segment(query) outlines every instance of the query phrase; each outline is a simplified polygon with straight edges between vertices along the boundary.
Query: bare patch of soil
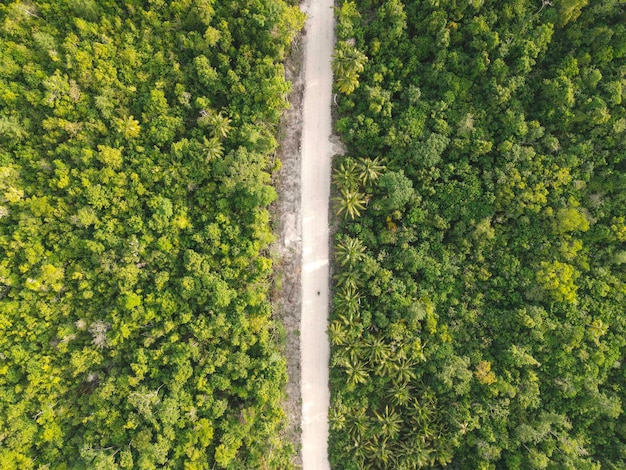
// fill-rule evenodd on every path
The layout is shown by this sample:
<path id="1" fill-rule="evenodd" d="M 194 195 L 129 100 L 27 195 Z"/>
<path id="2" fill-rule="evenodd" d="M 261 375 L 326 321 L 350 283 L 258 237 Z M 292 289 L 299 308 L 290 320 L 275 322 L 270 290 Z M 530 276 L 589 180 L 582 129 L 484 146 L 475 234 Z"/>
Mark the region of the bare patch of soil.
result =
<path id="1" fill-rule="evenodd" d="M 278 193 L 277 201 L 272 205 L 272 215 L 276 238 L 272 250 L 274 254 L 275 270 L 275 279 L 272 299 L 275 313 L 284 327 L 285 336 L 283 353 L 287 361 L 288 380 L 283 401 L 283 407 L 288 419 L 284 437 L 293 444 L 296 451 L 294 462 L 295 468 L 301 468 L 301 442 L 300 343 L 301 298 L 301 221 L 300 210 L 301 188 L 301 155 L 300 148 L 302 128 L 302 106 L 304 83 L 302 66 L 304 51 L 304 31 L 293 43 L 292 51 L 285 64 L 285 77 L 293 84 L 289 96 L 290 108 L 283 113 L 279 129 L 280 146 L 277 152 L 277 158 L 282 162 L 282 168 L 274 174 L 274 185 Z"/>

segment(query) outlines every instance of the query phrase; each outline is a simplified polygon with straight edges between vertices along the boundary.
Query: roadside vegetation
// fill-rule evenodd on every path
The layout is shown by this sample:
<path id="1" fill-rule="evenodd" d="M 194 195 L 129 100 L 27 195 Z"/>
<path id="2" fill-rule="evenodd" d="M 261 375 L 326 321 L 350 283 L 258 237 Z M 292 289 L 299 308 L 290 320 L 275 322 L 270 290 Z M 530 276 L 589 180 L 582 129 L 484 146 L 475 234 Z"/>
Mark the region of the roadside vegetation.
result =
<path id="1" fill-rule="evenodd" d="M 458 469 L 620 469 L 626 467 L 625 393 L 626 287 L 626 13 L 621 2 L 588 2 L 584 0 L 526 1 L 436 1 L 364 0 L 340 2 L 337 8 L 337 42 L 333 65 L 338 107 L 336 129 L 347 146 L 347 154 L 337 160 L 333 174 L 335 212 L 340 220 L 334 243 L 334 298 L 329 332 L 331 343 L 330 459 L 335 469 L 406 469 L 447 467 Z"/>
<path id="2" fill-rule="evenodd" d="M 279 405 L 286 379 L 285 359 L 278 353 L 277 332 L 268 299 L 272 269 L 267 247 L 273 238 L 267 208 L 276 196 L 269 177 L 279 164 L 273 157 L 277 144 L 275 134 L 289 88 L 281 62 L 304 21 L 298 7 L 282 0 L 15 1 L 0 4 L 0 468 L 108 469 L 127 468 L 244 469 L 289 468 L 293 451 L 281 438 L 285 415 Z"/>

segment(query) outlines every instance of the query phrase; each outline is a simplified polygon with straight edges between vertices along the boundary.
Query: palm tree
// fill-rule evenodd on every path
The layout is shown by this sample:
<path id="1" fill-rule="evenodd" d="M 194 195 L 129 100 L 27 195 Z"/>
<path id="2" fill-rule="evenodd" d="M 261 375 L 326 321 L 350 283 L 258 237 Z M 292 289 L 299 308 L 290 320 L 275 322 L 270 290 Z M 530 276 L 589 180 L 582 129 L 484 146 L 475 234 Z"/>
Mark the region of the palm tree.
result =
<path id="1" fill-rule="evenodd" d="M 412 387 L 407 383 L 394 383 L 390 388 L 387 394 L 387 397 L 392 404 L 403 407 L 407 405 L 410 401 L 412 396 Z"/>
<path id="2" fill-rule="evenodd" d="M 340 76 L 336 79 L 336 83 L 339 91 L 347 95 L 351 94 L 355 89 L 359 87 L 359 82 L 357 76 L 353 74 L 349 75 Z"/>
<path id="3" fill-rule="evenodd" d="M 347 428 L 348 432 L 353 439 L 361 438 L 367 435 L 369 427 L 369 420 L 367 416 L 365 407 L 361 407 L 352 410 L 349 414 L 350 417 L 348 421 Z"/>
<path id="4" fill-rule="evenodd" d="M 371 335 L 364 341 L 364 346 L 368 354 L 368 358 L 369 362 L 373 365 L 379 364 L 383 362 L 388 360 L 392 352 L 390 345 L 385 342 L 382 337 Z"/>
<path id="5" fill-rule="evenodd" d="M 331 429 L 336 430 L 341 430 L 344 428 L 346 421 L 346 408 L 341 401 L 337 401 L 329 408 L 329 412 L 328 416 L 329 422 Z"/>
<path id="6" fill-rule="evenodd" d="M 362 259 L 365 252 L 365 247 L 363 243 L 360 239 L 349 237 L 345 237 L 342 241 L 338 243 L 335 251 L 337 259 L 340 265 L 343 266 L 349 265 L 350 266 L 354 265 Z"/>
<path id="7" fill-rule="evenodd" d="M 349 328 L 353 328 L 360 319 L 358 308 L 349 307 L 342 313 L 338 313 L 338 320 L 342 323 Z M 354 335 L 350 335 L 350 339 L 354 339 Z"/>
<path id="8" fill-rule="evenodd" d="M 364 71 L 364 65 L 367 61 L 367 57 L 355 47 L 344 41 L 340 41 L 335 50 L 332 61 L 332 69 L 334 73 L 338 78 L 350 75 L 356 76 L 358 79 L 358 74 Z"/>
<path id="9" fill-rule="evenodd" d="M 343 348 L 337 348 L 333 351 L 331 355 L 330 362 L 331 368 L 345 368 L 349 362 L 348 355 L 346 349 L 342 347 Z"/>
<path id="10" fill-rule="evenodd" d="M 401 416 L 397 413 L 393 407 L 390 409 L 388 405 L 387 405 L 384 412 L 380 414 L 374 410 L 374 414 L 380 426 L 383 435 L 391 439 L 395 439 L 399 435 L 402 422 Z"/>
<path id="11" fill-rule="evenodd" d="M 417 399 L 413 399 L 413 401 L 408 409 L 408 413 L 410 417 L 416 421 L 419 425 L 424 426 L 429 422 L 434 412 L 434 406 L 428 402 L 424 400 L 418 401 Z"/>
<path id="12" fill-rule="evenodd" d="M 213 129 L 214 137 L 222 138 L 226 138 L 231 129 L 230 125 L 231 121 L 230 119 L 224 116 L 220 113 L 214 114 L 209 116 L 209 123 Z"/>
<path id="13" fill-rule="evenodd" d="M 450 450 L 449 439 L 444 438 L 446 436 L 441 436 L 434 440 L 434 452 L 433 459 L 443 467 L 447 466 L 451 462 L 453 457 L 453 453 L 451 449 Z"/>
<path id="14" fill-rule="evenodd" d="M 369 378 L 369 375 L 363 362 L 357 358 L 353 360 L 345 360 L 344 367 L 347 375 L 346 380 L 349 385 L 354 386 L 358 384 L 366 384 Z"/>
<path id="15" fill-rule="evenodd" d="M 366 468 L 364 463 L 367 457 L 366 445 L 364 441 L 364 434 L 358 434 L 353 437 L 352 444 L 349 449 L 354 457 L 355 463 L 357 464 L 357 468 Z"/>
<path id="16" fill-rule="evenodd" d="M 328 332 L 331 344 L 337 346 L 345 345 L 347 341 L 347 330 L 344 325 L 340 321 L 335 320 L 330 323 L 328 328 Z"/>
<path id="17" fill-rule="evenodd" d="M 402 383 L 407 382 L 416 377 L 414 369 L 415 364 L 411 361 L 405 358 L 403 358 L 393 364 L 393 371 L 394 375 L 391 379 L 396 383 Z"/>
<path id="18" fill-rule="evenodd" d="M 339 208 L 336 213 L 338 215 L 344 214 L 352 219 L 354 219 L 359 216 L 362 210 L 364 210 L 369 198 L 363 193 L 355 189 L 342 189 L 340 196 L 335 198 L 335 200 L 339 206 Z"/>
<path id="19" fill-rule="evenodd" d="M 356 313 L 358 310 L 361 298 L 361 296 L 357 289 L 349 287 L 343 287 L 336 293 L 335 298 L 335 305 L 338 311 L 338 312 L 352 314 Z"/>
<path id="20" fill-rule="evenodd" d="M 376 375 L 387 378 L 393 374 L 395 363 L 389 358 L 386 360 L 380 361 L 374 371 Z M 392 348 L 392 354 L 394 351 Z"/>
<path id="21" fill-rule="evenodd" d="M 362 279 L 361 272 L 351 267 L 341 271 L 333 277 L 336 279 L 338 287 L 351 287 L 356 290 L 362 284 Z"/>
<path id="22" fill-rule="evenodd" d="M 333 182 L 340 190 L 345 189 L 356 189 L 359 184 L 359 169 L 356 162 L 352 159 L 348 157 L 333 171 Z"/>
<path id="23" fill-rule="evenodd" d="M 353 361 L 358 360 L 362 362 L 364 361 L 363 354 L 363 350 L 361 336 L 360 334 L 356 334 L 352 339 L 345 347 L 347 351 L 348 357 Z M 364 362 L 365 368 L 369 375 L 371 369 L 368 363 Z M 354 330 L 358 332 L 358 329 Z"/>
<path id="24" fill-rule="evenodd" d="M 414 443 L 412 440 L 407 440 L 402 446 L 402 450 L 403 460 L 409 461 L 412 465 L 405 468 L 415 468 L 419 469 L 431 466 L 433 462 L 433 450 L 426 446 L 424 442 L 419 441 Z"/>
<path id="25" fill-rule="evenodd" d="M 381 439 L 376 435 L 374 435 L 367 444 L 366 449 L 368 451 L 369 459 L 373 468 L 389 468 L 389 464 L 392 464 L 395 459 L 394 453 L 386 437 Z"/>
<path id="26" fill-rule="evenodd" d="M 364 69 L 364 65 L 367 61 L 367 57 L 355 47 L 342 40 L 336 47 L 332 62 L 332 68 L 336 78 L 336 82 L 340 91 L 346 94 L 352 93 L 359 85 L 358 79 L 360 74 Z"/>
<path id="27" fill-rule="evenodd" d="M 373 158 L 375 159 L 366 158 L 358 162 L 359 173 L 359 177 L 363 185 L 367 186 L 374 184 L 379 177 L 386 168 L 379 157 Z"/>
<path id="28" fill-rule="evenodd" d="M 213 137 L 208 140 L 205 136 L 203 139 L 203 150 L 205 154 L 207 161 L 210 162 L 217 158 L 222 158 L 224 149 L 222 144 L 217 137 Z"/>

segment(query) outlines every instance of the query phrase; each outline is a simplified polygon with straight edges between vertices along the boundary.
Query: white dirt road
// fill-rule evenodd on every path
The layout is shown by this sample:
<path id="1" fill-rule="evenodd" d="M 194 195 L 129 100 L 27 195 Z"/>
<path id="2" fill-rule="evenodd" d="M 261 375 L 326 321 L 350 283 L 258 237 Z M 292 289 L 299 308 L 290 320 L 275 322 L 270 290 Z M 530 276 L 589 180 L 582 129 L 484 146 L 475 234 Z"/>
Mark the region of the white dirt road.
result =
<path id="1" fill-rule="evenodd" d="M 330 468 L 327 451 L 329 392 L 329 345 L 327 334 L 329 295 L 329 239 L 328 216 L 330 189 L 331 159 L 334 148 L 330 142 L 331 130 L 331 102 L 332 82 L 331 59 L 334 42 L 333 0 L 308 0 L 302 9 L 307 13 L 303 113 L 301 187 L 302 249 L 301 373 L 302 413 L 302 470 L 324 470 Z"/>

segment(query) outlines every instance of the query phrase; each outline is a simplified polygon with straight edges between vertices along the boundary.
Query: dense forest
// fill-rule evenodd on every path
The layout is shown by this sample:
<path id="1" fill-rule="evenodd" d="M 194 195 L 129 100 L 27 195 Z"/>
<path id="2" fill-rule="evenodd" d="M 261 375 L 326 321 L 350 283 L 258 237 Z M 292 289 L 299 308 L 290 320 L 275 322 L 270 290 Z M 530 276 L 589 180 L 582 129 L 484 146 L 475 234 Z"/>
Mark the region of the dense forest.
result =
<path id="1" fill-rule="evenodd" d="M 348 150 L 334 165 L 334 210 L 340 217 L 334 243 L 334 298 L 329 331 L 332 346 L 331 365 L 330 457 L 335 469 L 406 469 L 429 468 L 479 469 L 626 469 L 626 368 L 623 363 L 626 347 L 626 5 L 621 1 L 556 0 L 552 1 L 359 0 L 338 2 L 337 41 L 333 62 L 338 109 L 336 127 Z"/>
<path id="2" fill-rule="evenodd" d="M 93 0 L 3 1 L 0 5 L 0 468 L 108 469 L 125 468 L 245 469 L 289 468 L 293 447 L 280 439 L 285 417 L 280 404 L 287 369 L 278 344 L 281 329 L 272 316 L 268 297 L 271 284 L 272 260 L 267 249 L 273 238 L 267 207 L 276 196 L 269 177 L 280 164 L 275 158 L 277 125 L 289 89 L 282 62 L 304 20 L 294 3 L 281 0 L 153 0 L 137 1 Z"/>

